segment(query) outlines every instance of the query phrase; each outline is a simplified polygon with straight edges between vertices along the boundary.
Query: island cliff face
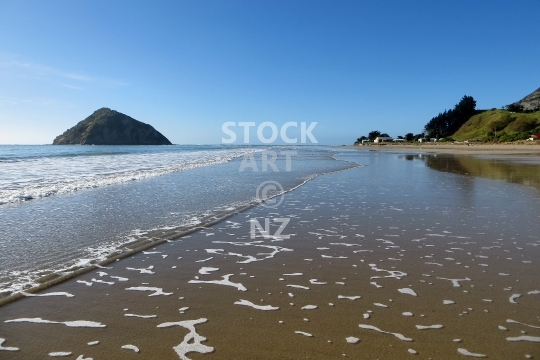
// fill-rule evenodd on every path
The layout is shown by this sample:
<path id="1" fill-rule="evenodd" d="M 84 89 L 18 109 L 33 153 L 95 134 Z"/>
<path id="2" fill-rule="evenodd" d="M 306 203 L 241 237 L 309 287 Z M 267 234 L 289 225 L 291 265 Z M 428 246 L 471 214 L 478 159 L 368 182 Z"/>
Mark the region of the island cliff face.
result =
<path id="1" fill-rule="evenodd" d="M 172 145 L 168 139 L 150 125 L 144 123 L 136 120 L 124 114 L 108 108 L 101 108 L 85 119 L 59 136 L 54 139 L 53 145 L 73 145 L 77 144 L 86 145 Z"/>

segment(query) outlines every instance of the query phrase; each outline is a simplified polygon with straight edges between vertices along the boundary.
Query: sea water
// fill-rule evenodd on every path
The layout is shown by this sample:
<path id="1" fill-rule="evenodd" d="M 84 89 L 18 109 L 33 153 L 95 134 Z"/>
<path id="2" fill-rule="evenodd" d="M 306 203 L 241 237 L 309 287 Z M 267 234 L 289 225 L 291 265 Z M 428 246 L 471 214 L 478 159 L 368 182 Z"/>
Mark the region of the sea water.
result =
<path id="1" fill-rule="evenodd" d="M 258 185 L 268 180 L 277 181 L 286 191 L 322 173 L 340 170 L 354 166 L 352 162 L 335 160 L 333 149 L 316 147 L 207 146 L 0 146 L 0 292 L 6 294 L 36 286 L 39 278 L 53 274 L 64 275 L 76 269 L 128 250 L 125 246 L 159 230 L 168 231 L 197 225 L 213 215 L 231 213 L 254 202 Z M 274 169 L 269 162 L 276 156 Z M 269 160 L 265 170 L 263 156 Z"/>

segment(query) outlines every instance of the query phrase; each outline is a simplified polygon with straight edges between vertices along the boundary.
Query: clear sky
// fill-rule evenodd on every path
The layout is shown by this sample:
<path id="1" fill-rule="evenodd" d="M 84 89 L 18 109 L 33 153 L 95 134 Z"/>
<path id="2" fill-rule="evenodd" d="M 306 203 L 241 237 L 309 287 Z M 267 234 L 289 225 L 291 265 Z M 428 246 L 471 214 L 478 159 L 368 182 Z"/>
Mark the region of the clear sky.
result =
<path id="1" fill-rule="evenodd" d="M 45 1 L 1 0 L 0 5 L 0 144 L 50 144 L 54 138 L 101 107 L 109 107 L 152 125 L 176 144 L 221 143 L 223 122 L 274 122 L 278 127 L 286 122 L 318 122 L 313 134 L 321 144 L 352 144 L 356 138 L 375 129 L 394 136 L 421 132 L 430 118 L 455 105 L 463 95 L 472 95 L 477 101 L 477 108 L 499 107 L 518 100 L 540 87 L 540 1 L 426 0 L 404 1 L 272 1 L 251 0 L 241 1 Z"/>

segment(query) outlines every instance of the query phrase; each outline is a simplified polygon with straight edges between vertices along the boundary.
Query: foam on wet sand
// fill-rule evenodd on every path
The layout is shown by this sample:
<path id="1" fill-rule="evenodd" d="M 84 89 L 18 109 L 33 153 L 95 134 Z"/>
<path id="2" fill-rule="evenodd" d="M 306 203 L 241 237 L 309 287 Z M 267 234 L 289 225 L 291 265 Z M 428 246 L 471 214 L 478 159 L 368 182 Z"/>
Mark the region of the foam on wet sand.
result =
<path id="1" fill-rule="evenodd" d="M 240 300 L 235 302 L 234 304 L 239 305 L 248 306 L 258 310 L 269 311 L 275 310 L 279 310 L 279 307 L 275 307 L 270 305 L 257 305 L 247 300 L 242 299 Z"/>
<path id="2" fill-rule="evenodd" d="M 46 320 L 41 318 L 17 318 L 19 319 L 6 320 L 5 323 L 16 323 L 23 322 L 41 324 L 63 324 L 69 327 L 77 327 L 98 328 L 102 328 L 107 326 L 99 322 L 89 321 L 84 320 L 68 321 L 63 322 Z"/>
<path id="3" fill-rule="evenodd" d="M 188 320 L 176 322 L 171 322 L 159 324 L 157 327 L 160 328 L 167 328 L 177 326 L 183 327 L 190 331 L 184 338 L 182 342 L 173 348 L 174 350 L 182 360 L 190 360 L 185 355 L 190 352 L 195 352 L 203 354 L 214 352 L 214 348 L 201 343 L 207 339 L 196 332 L 195 326 L 199 324 L 206 323 L 208 320 L 204 318 L 194 320 Z"/>
<path id="4" fill-rule="evenodd" d="M 374 326 L 366 324 L 359 324 L 359 327 L 363 329 L 373 330 L 381 333 L 388 334 L 392 335 L 403 341 L 407 341 L 408 342 L 413 341 L 413 339 L 407 337 L 399 333 L 390 332 L 388 331 L 384 331 Z"/>

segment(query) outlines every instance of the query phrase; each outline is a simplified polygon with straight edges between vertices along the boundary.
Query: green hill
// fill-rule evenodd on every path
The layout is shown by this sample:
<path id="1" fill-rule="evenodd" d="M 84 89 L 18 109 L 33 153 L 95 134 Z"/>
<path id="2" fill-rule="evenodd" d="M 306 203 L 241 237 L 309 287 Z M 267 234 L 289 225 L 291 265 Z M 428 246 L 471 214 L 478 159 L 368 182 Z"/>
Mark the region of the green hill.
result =
<path id="1" fill-rule="evenodd" d="M 464 124 L 460 128 L 452 137 L 456 140 L 461 141 L 468 140 L 491 141 L 496 140 L 506 142 L 526 139 L 533 133 L 540 133 L 540 111 L 529 113 L 516 113 L 498 109 L 496 110 L 489 110 L 473 116 Z"/>

